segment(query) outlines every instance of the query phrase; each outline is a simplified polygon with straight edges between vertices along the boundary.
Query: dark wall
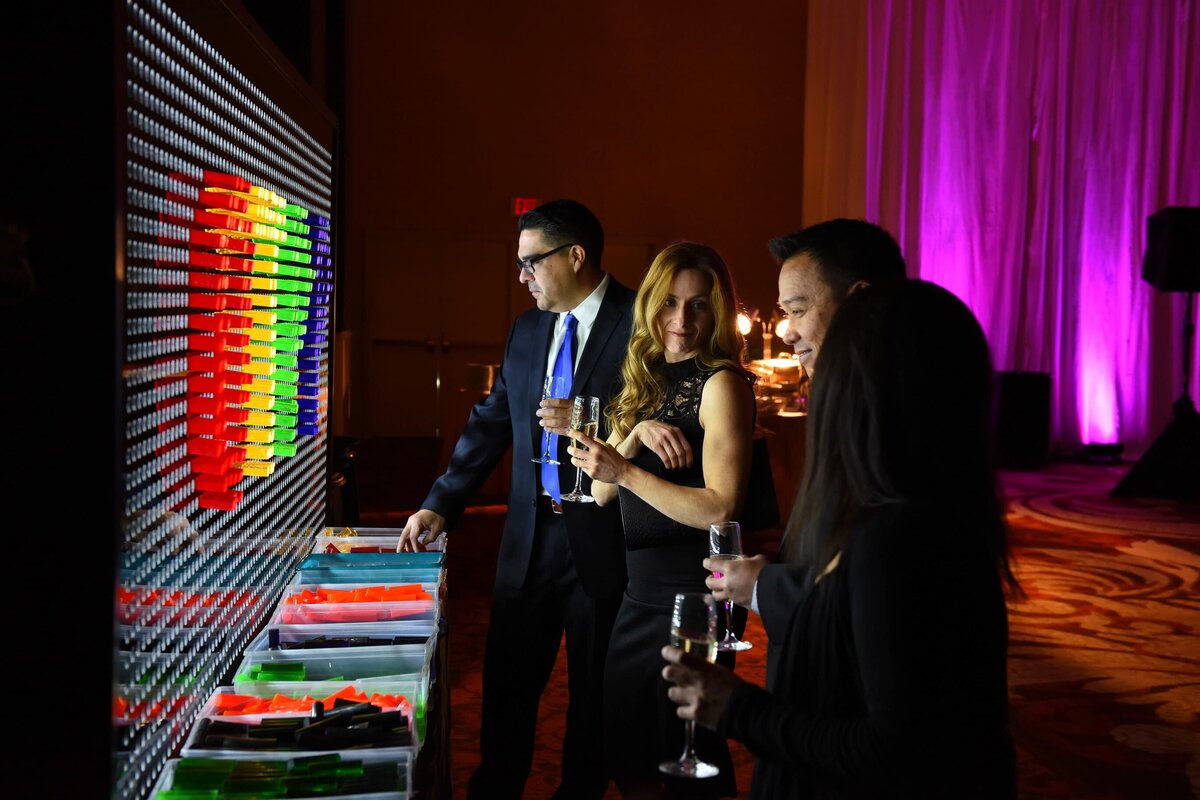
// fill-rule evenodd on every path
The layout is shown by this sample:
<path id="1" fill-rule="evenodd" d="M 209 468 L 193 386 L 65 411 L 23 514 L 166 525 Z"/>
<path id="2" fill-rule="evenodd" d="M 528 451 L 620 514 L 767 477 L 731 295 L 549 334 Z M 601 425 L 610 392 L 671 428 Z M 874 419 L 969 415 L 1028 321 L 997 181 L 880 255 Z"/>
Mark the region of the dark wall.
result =
<path id="1" fill-rule="evenodd" d="M 806 3 L 760 2 L 732 10 L 727 3 L 655 4 L 426 4 L 359 2 L 345 8 L 345 192 L 342 327 L 355 329 L 357 342 L 371 338 L 370 320 L 364 319 L 364 240 L 381 232 L 415 232 L 436 241 L 453 237 L 515 237 L 512 198 L 576 197 L 599 214 L 611 241 L 649 242 L 657 249 L 683 237 L 714 245 L 729 261 L 746 304 L 769 309 L 775 304 L 777 268 L 766 250 L 767 239 L 800 226 Z M 428 265 L 400 263 L 386 268 L 402 271 L 415 292 L 428 282 Z M 512 296 L 512 313 L 530 307 L 527 296 Z M 511 263 L 496 263 L 495 269 L 511 271 L 511 286 L 519 288 Z M 473 302 L 471 285 L 463 285 L 464 308 Z M 355 389 L 361 396 L 370 377 L 359 376 Z"/>
<path id="2" fill-rule="evenodd" d="M 731 261 L 745 293 L 762 302 L 775 300 L 774 275 L 765 246 L 766 239 L 799 225 L 805 3 L 753 3 L 733 13 L 727 3 L 651 4 L 422 4 L 354 3 L 346 9 L 346 72 L 347 222 L 350 229 L 391 226 L 509 233 L 514 227 L 509 211 L 511 198 L 577 196 L 595 207 L 611 236 L 650 236 L 665 244 L 681 236 L 712 243 Z"/>

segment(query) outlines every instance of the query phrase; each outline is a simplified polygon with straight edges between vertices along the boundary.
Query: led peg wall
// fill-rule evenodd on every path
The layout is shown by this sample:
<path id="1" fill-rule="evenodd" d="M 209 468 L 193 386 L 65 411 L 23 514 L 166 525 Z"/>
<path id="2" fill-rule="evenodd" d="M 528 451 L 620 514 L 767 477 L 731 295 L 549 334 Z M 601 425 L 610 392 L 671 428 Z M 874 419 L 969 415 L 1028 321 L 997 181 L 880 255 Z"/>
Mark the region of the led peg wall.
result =
<path id="1" fill-rule="evenodd" d="M 246 28 L 222 4 L 181 4 L 138 0 L 125 4 L 123 55 L 124 84 L 123 247 L 118 259 L 124 279 L 122 399 L 125 425 L 123 538 L 118 593 L 114 699 L 115 797 L 146 797 L 167 758 L 176 754 L 201 705 L 237 663 L 248 640 L 259 630 L 325 517 L 330 315 L 332 287 L 332 117 L 323 128 L 294 121 L 297 109 L 313 119 L 311 104 L 297 90 L 265 92 L 253 76 L 279 75 Z"/>

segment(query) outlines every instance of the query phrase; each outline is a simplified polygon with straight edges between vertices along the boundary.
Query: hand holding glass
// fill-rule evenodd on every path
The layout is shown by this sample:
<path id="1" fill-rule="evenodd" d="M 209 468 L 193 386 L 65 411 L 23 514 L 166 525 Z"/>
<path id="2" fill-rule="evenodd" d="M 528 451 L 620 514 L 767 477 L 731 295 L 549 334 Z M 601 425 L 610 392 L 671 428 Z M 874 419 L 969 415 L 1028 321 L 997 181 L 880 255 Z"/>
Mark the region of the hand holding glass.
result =
<path id="1" fill-rule="evenodd" d="M 708 593 L 680 593 L 675 595 L 670 636 L 672 645 L 713 664 L 716 657 L 716 619 L 714 598 Z M 659 771 L 675 776 L 689 778 L 708 778 L 719 774 L 719 767 L 698 759 L 694 747 L 695 720 L 685 720 L 685 747 L 678 761 L 663 762 L 659 766 Z"/>
<path id="2" fill-rule="evenodd" d="M 735 521 L 729 521 L 710 524 L 710 559 L 717 561 L 736 561 L 744 558 L 740 536 L 740 524 Z M 724 603 L 726 626 L 725 637 L 718 643 L 717 650 L 723 652 L 749 650 L 753 645 L 738 638 L 732 627 L 732 602 L 727 599 Z M 722 572 L 714 569 L 713 574 L 718 578 L 722 577 Z"/>
<path id="3" fill-rule="evenodd" d="M 545 378 L 542 395 L 542 399 L 565 399 L 569 393 L 570 387 L 567 377 L 550 375 Z M 547 430 L 543 433 L 545 441 L 543 452 L 540 457 L 531 459 L 534 463 L 545 463 L 553 465 L 561 463 L 552 457 L 553 444 L 557 442 L 557 435 Z"/>
<path id="4" fill-rule="evenodd" d="M 593 439 L 597 436 L 599 428 L 600 412 L 600 401 L 598 397 L 584 396 L 577 396 L 574 400 L 572 411 L 571 426 L 572 430 L 579 431 Z M 581 488 L 582 469 L 577 466 L 575 486 L 572 492 L 561 496 L 561 501 L 578 502 L 594 502 L 594 497 L 583 492 Z M 583 447 L 576 442 L 576 446 Z"/>

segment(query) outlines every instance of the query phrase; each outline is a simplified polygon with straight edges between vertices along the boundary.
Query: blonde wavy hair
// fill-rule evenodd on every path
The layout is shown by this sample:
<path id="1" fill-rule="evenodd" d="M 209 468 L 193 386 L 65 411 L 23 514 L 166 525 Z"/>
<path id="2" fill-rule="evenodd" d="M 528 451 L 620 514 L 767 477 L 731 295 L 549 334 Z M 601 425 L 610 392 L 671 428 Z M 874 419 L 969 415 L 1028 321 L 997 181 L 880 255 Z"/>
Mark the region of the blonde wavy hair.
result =
<path id="1" fill-rule="evenodd" d="M 706 245 L 685 241 L 668 246 L 656 256 L 640 286 L 634 304 L 634 320 L 627 353 L 621 368 L 622 389 L 609 404 L 606 413 L 611 430 L 623 437 L 639 422 L 652 416 L 664 403 L 666 392 L 664 342 L 655 318 L 665 305 L 675 276 L 684 269 L 695 269 L 707 273 L 712 279 L 708 300 L 714 316 L 714 325 L 708 340 L 702 344 L 697 358 L 705 368 L 726 366 L 744 375 L 749 375 L 742 362 L 744 340 L 737 328 L 737 297 L 729 269 L 717 251 Z"/>

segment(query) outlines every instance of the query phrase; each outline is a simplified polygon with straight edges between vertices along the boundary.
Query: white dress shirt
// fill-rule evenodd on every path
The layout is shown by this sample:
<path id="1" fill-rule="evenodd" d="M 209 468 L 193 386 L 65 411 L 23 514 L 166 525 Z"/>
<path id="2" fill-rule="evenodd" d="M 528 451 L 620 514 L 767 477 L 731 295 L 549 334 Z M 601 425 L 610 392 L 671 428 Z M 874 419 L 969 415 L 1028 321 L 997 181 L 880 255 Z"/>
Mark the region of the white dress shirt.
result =
<path id="1" fill-rule="evenodd" d="M 555 324 L 554 333 L 547 357 L 546 376 L 552 375 L 560 346 L 564 338 L 566 313 L 571 313 L 576 319 L 575 339 L 572 372 L 578 364 L 590 332 L 593 328 L 609 282 L 609 277 L 607 273 L 591 294 L 576 307 L 569 312 L 559 313 Z"/>

